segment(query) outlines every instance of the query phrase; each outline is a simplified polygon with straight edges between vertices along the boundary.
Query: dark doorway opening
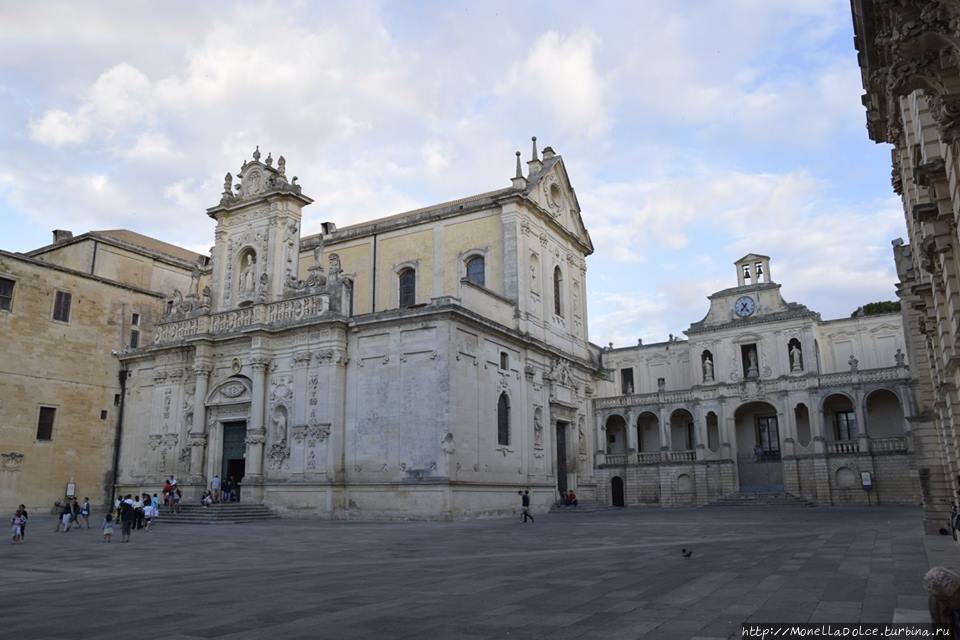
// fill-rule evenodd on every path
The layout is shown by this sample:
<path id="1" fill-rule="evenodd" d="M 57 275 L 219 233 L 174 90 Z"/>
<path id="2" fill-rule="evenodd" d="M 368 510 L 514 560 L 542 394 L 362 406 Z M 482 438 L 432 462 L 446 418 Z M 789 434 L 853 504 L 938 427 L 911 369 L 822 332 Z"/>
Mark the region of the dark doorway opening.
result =
<path id="1" fill-rule="evenodd" d="M 223 430 L 222 480 L 233 479 L 235 499 L 239 499 L 240 484 L 245 474 L 245 467 L 246 435 L 247 425 L 245 421 L 224 423 Z"/>
<path id="2" fill-rule="evenodd" d="M 611 486 L 612 506 L 625 507 L 623 479 L 618 476 L 616 476 L 611 479 Z"/>
<path id="3" fill-rule="evenodd" d="M 567 423 L 563 422 L 557 422 L 556 427 L 557 455 L 557 462 L 556 466 L 557 472 L 557 486 L 561 498 L 567 494 L 567 446 L 566 439 Z"/>

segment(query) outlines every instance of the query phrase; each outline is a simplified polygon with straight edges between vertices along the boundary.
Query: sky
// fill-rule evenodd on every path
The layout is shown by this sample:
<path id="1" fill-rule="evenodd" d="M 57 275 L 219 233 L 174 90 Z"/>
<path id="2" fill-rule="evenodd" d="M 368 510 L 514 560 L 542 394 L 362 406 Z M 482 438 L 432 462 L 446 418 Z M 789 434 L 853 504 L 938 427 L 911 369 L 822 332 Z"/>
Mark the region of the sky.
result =
<path id="1" fill-rule="evenodd" d="M 620 346 L 665 340 L 706 315 L 708 294 L 737 284 L 733 262 L 750 251 L 771 256 L 771 275 L 788 301 L 801 302 L 828 319 L 847 316 L 864 302 L 895 299 L 891 239 L 906 235 L 899 201 L 890 188 L 890 150 L 868 140 L 848 0 L 756 0 L 593 2 L 63 2 L 0 2 L 0 248 L 22 252 L 49 243 L 53 228 L 83 231 L 123 227 L 206 253 L 213 242 L 213 224 L 204 211 L 218 201 L 226 171 L 235 172 L 256 146 L 286 158 L 288 170 L 315 201 L 304 213 L 303 233 L 317 233 L 323 221 L 348 224 L 508 186 L 518 149 L 528 158 L 531 135 L 562 154 L 596 250 L 586 263 L 590 340 Z"/>

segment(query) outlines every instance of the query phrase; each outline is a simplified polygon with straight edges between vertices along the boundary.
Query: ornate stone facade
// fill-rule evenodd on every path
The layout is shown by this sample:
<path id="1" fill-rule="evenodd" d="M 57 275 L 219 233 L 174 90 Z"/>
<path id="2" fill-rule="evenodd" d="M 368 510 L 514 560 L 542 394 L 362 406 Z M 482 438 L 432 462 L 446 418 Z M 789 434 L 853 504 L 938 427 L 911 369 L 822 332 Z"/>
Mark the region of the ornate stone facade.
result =
<path id="1" fill-rule="evenodd" d="M 587 343 L 584 257 L 593 251 L 561 158 L 547 147 L 541 157 L 534 149 L 527 176 L 517 175 L 509 188 L 344 229 L 325 222 L 322 234 L 300 238 L 301 209 L 312 201 L 285 174 L 285 161 L 260 160 L 260 151 L 242 165 L 237 186 L 228 173 L 220 203 L 207 211 L 217 222 L 211 264 L 192 280 L 190 292 L 171 295 L 152 344 L 120 356 L 130 379 L 126 414 L 132 426 L 123 439 L 120 482 L 123 492 L 156 487 L 166 475 L 176 474 L 189 493 L 199 493 L 215 474 L 241 480 L 241 499 L 266 503 L 278 511 L 341 518 L 358 516 L 439 518 L 501 514 L 513 511 L 517 487 L 529 488 L 540 509 L 556 500 L 557 490 L 576 489 L 588 500 L 594 496 L 591 443 L 584 432 L 599 352 Z"/>
<path id="2" fill-rule="evenodd" d="M 900 315 L 891 314 L 822 322 L 818 314 L 799 304 L 785 302 L 770 275 L 770 258 L 750 253 L 736 263 L 738 286 L 712 294 L 706 318 L 691 325 L 686 342 L 672 338 L 668 343 L 605 350 L 602 364 L 614 377 L 598 385 L 594 408 L 597 436 L 597 472 L 599 499 L 614 504 L 700 505 L 735 492 L 784 491 L 820 504 L 916 503 L 920 487 L 910 453 L 914 450 L 911 422 L 915 414 Z M 871 492 L 863 490 L 864 474 L 870 474 Z"/>
<path id="3" fill-rule="evenodd" d="M 906 350 L 916 372 L 915 391 L 918 406 L 912 420 L 917 450 L 917 466 L 923 492 L 926 528 L 931 533 L 949 524 L 951 507 L 957 504 L 960 473 L 957 448 L 960 413 L 960 361 L 957 357 L 958 298 L 958 219 L 960 215 L 960 161 L 960 65 L 960 5 L 952 1 L 893 2 L 876 0 L 853 0 L 852 5 L 859 64 L 862 74 L 869 136 L 873 141 L 893 144 L 891 184 L 903 201 L 909 243 L 894 241 L 894 256 L 900 281 L 898 289 L 907 337 Z"/>

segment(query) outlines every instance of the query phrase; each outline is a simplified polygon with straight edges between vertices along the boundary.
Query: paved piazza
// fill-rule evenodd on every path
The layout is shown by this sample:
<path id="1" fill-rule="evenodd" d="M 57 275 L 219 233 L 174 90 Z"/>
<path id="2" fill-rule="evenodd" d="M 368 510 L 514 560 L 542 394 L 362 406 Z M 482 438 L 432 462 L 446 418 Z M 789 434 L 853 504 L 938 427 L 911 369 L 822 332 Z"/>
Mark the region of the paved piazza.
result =
<path id="1" fill-rule="evenodd" d="M 32 517 L 26 544 L 0 546 L 3 637 L 25 639 L 117 638 L 120 631 L 138 638 L 251 640 L 265 638 L 721 638 L 738 637 L 741 621 L 927 621 L 920 578 L 928 567 L 917 508 L 733 508 L 660 509 L 548 514 L 525 526 L 514 520 L 387 523 L 284 520 L 242 525 L 171 525 L 135 535 L 131 544 L 102 544 L 97 529 L 54 534 L 52 517 Z M 682 558 L 681 547 L 693 548 L 693 558 Z"/>

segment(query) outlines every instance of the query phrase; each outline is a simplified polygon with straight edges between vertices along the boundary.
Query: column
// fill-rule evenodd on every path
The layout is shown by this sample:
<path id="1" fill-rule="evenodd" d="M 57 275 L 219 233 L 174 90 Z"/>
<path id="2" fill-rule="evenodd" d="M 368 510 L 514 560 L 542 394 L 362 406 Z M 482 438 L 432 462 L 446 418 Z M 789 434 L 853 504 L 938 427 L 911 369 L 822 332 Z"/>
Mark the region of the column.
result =
<path id="1" fill-rule="evenodd" d="M 606 445 L 605 434 L 604 415 L 600 412 L 595 413 L 596 421 L 596 436 L 597 440 L 596 457 L 596 463 L 599 465 L 604 464 L 605 460 Z"/>
<path id="2" fill-rule="evenodd" d="M 658 415 L 661 443 L 661 451 L 669 451 L 671 448 L 671 435 L 669 417 L 664 407 L 660 406 L 658 409 Z"/>
<path id="3" fill-rule="evenodd" d="M 864 400 L 862 390 L 858 388 L 855 390 L 854 399 L 855 406 L 854 406 L 858 431 L 857 436 L 859 443 L 859 451 L 862 453 L 869 453 L 869 442 L 866 419 L 864 408 Z"/>
<path id="4" fill-rule="evenodd" d="M 626 411 L 625 418 L 626 439 L 628 459 L 629 460 L 631 456 L 635 458 L 635 454 L 639 450 L 638 441 L 638 435 L 635 421 L 636 417 L 634 409 L 631 408 Z"/>
<path id="5" fill-rule="evenodd" d="M 700 402 L 695 402 L 691 412 L 694 419 L 694 439 L 693 446 L 695 450 L 697 460 L 701 460 L 705 459 L 708 440 L 706 421 L 704 409 Z"/>
<path id="6" fill-rule="evenodd" d="M 206 478 L 204 472 L 205 455 L 208 438 L 206 431 L 206 410 L 205 401 L 208 389 L 208 383 L 211 366 L 208 359 L 197 356 L 194 363 L 195 383 L 193 418 L 189 433 L 190 457 L 190 483 L 206 485 Z"/>
<path id="7" fill-rule="evenodd" d="M 261 356 L 254 356 L 251 361 L 252 375 L 252 391 L 250 417 L 247 428 L 246 444 L 245 476 L 243 481 L 244 489 L 241 494 L 250 497 L 248 489 L 255 485 L 262 485 L 263 481 L 262 464 L 266 431 L 264 424 L 264 413 L 266 386 L 266 375 L 269 359 Z"/>

